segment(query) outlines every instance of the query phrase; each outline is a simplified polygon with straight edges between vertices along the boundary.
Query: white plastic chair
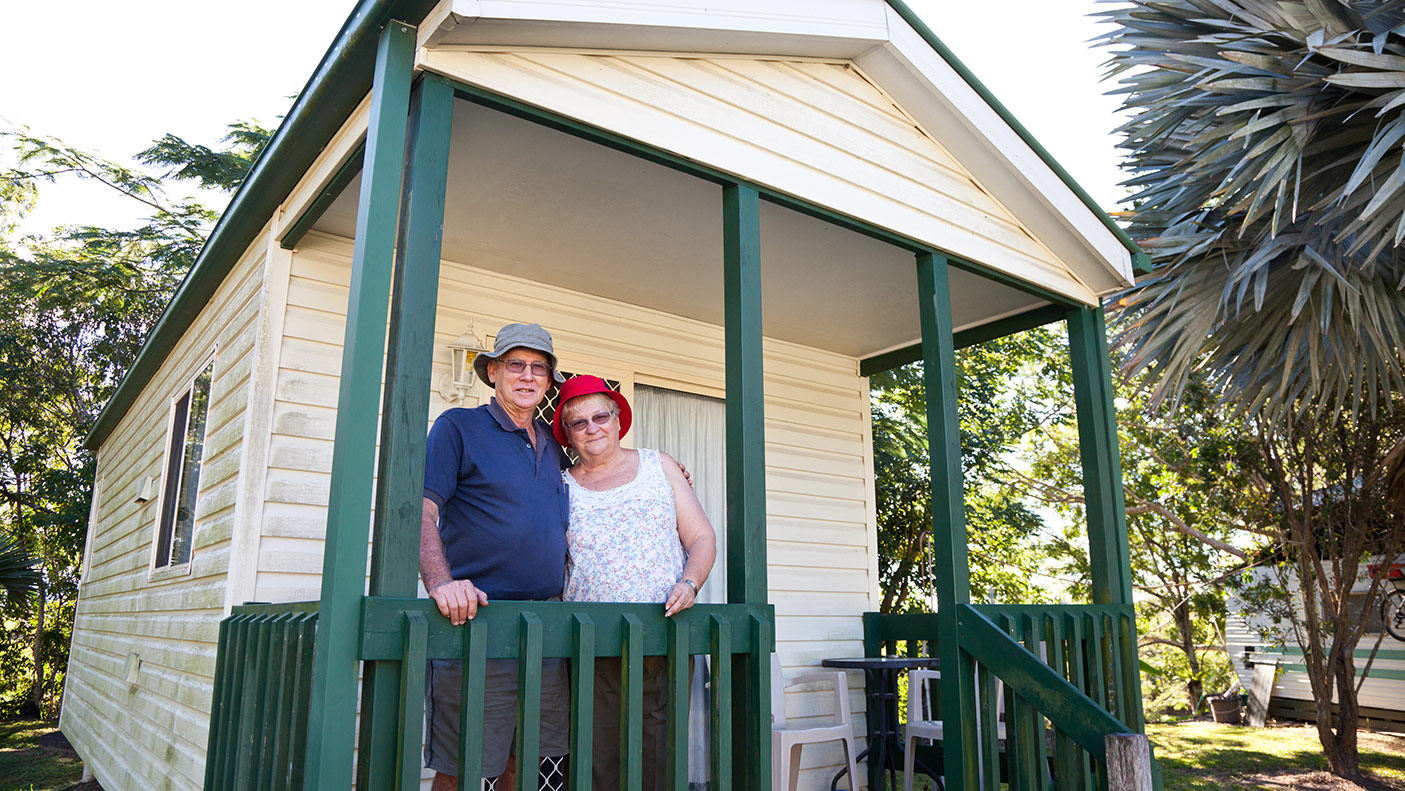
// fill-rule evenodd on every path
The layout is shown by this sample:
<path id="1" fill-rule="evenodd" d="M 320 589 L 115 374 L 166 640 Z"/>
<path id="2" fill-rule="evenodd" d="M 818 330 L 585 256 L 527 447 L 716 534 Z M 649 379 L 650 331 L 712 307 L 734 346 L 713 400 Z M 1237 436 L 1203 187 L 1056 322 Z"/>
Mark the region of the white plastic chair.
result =
<path id="1" fill-rule="evenodd" d="M 773 790 L 778 791 L 796 791 L 798 785 L 801 747 L 805 744 L 841 740 L 845 751 L 851 790 L 857 788 L 856 746 L 849 703 L 847 676 L 843 671 L 829 671 L 810 673 L 790 678 L 785 677 L 776 653 L 771 653 L 772 754 L 773 760 Z M 820 725 L 791 725 L 787 723 L 785 705 L 785 689 L 810 682 L 829 682 L 832 686 L 835 713 L 838 722 Z"/>
<path id="2" fill-rule="evenodd" d="M 940 680 L 941 672 L 934 670 L 913 670 L 908 673 L 907 719 L 904 737 L 904 791 L 912 791 L 914 770 L 915 744 L 918 737 L 938 741 L 943 738 L 943 723 L 931 706 L 929 681 Z M 997 711 L 1003 711 L 1003 682 L 997 677 L 995 681 Z M 997 721 L 997 738 L 1002 741 L 1006 739 L 1006 727 L 1004 721 Z M 977 728 L 980 728 L 980 711 L 978 705 L 976 715 Z"/>

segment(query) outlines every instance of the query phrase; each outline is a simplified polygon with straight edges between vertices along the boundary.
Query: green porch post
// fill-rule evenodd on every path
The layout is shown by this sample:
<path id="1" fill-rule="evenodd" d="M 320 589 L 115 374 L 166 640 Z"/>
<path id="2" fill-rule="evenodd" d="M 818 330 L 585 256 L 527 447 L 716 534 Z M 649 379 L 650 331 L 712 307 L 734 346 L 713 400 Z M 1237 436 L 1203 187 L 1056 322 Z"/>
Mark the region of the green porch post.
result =
<path id="1" fill-rule="evenodd" d="M 426 75 L 414 88 L 410 99 L 409 141 L 400 212 L 401 221 L 393 284 L 382 413 L 369 588 L 371 596 L 415 597 L 428 409 L 454 92 L 451 87 L 434 75 Z M 413 723 L 405 723 L 412 731 L 401 745 L 397 728 L 402 671 L 424 673 L 424 668 L 401 668 L 398 661 L 368 662 L 364 668 L 357 787 L 363 789 L 393 788 L 409 779 L 418 788 L 420 743 Z"/>
<path id="2" fill-rule="evenodd" d="M 764 402 L 762 356 L 759 196 L 754 188 L 732 184 L 724 186 L 724 281 L 726 385 L 727 520 L 727 600 L 731 603 L 764 603 L 768 600 L 766 539 Z M 770 791 L 769 682 L 769 653 L 772 646 L 759 647 L 751 659 L 741 654 L 734 659 L 733 744 L 740 748 L 733 763 L 733 788 Z M 753 659 L 766 656 L 765 663 Z"/>
<path id="3" fill-rule="evenodd" d="M 1128 543 L 1113 390 L 1102 308 L 1078 308 L 1068 311 L 1067 318 L 1089 541 L 1092 594 L 1093 604 L 1132 604 L 1130 553 Z"/>
<path id="4" fill-rule="evenodd" d="M 955 357 L 948 264 L 944 257 L 929 252 L 917 255 L 919 309 L 922 339 L 932 493 L 934 570 L 938 607 L 938 651 L 941 663 L 941 707 L 943 720 L 950 724 L 943 742 L 947 788 L 953 791 L 974 791 L 977 787 L 974 675 L 974 664 L 959 643 L 958 606 L 970 602 L 961 446 L 957 402 Z M 876 780 L 877 767 L 870 767 L 870 788 Z"/>
<path id="5" fill-rule="evenodd" d="M 336 425 L 315 660 L 308 724 L 309 739 L 304 785 L 309 791 L 350 788 L 352 781 L 352 754 L 356 723 L 356 688 L 360 605 L 365 583 L 368 534 L 387 309 L 396 236 L 398 199 L 403 159 L 416 30 L 413 26 L 391 21 L 382 32 L 377 51 L 366 152 L 358 209 Z"/>
<path id="6" fill-rule="evenodd" d="M 1103 309 L 1086 307 L 1069 310 L 1067 318 L 1089 543 L 1092 603 L 1133 605 L 1132 579 L 1113 385 Z M 1118 715 L 1123 723 L 1137 732 L 1145 731 L 1135 621 L 1118 626 L 1124 633 L 1118 636 L 1125 653 L 1120 657 L 1121 677 L 1116 680 Z"/>

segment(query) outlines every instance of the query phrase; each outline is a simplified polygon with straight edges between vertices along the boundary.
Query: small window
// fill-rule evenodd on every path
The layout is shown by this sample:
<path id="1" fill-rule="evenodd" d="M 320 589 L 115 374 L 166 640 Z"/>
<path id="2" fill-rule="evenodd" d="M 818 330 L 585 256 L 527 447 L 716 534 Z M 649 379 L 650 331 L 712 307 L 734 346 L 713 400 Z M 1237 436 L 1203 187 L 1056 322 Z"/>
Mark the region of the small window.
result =
<path id="1" fill-rule="evenodd" d="M 213 365 L 211 360 L 173 402 L 170 434 L 167 447 L 154 566 L 158 569 L 184 565 L 190 561 L 194 527 L 194 517 L 202 459 Z"/>

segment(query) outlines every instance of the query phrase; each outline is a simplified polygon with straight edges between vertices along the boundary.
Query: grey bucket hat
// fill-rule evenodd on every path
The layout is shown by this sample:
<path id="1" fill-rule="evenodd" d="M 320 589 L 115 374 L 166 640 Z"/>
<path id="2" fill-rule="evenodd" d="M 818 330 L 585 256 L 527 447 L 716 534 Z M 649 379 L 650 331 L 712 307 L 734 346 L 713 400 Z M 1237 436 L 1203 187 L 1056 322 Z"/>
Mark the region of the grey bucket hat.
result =
<path id="1" fill-rule="evenodd" d="M 549 358 L 554 380 L 558 383 L 564 382 L 553 348 L 552 339 L 549 333 L 537 323 L 527 324 L 514 323 L 504 325 L 496 335 L 492 352 L 483 352 L 474 357 L 473 366 L 476 374 L 481 381 L 490 384 L 487 374 L 487 365 L 490 360 L 495 360 L 515 348 L 525 348 L 541 352 Z"/>

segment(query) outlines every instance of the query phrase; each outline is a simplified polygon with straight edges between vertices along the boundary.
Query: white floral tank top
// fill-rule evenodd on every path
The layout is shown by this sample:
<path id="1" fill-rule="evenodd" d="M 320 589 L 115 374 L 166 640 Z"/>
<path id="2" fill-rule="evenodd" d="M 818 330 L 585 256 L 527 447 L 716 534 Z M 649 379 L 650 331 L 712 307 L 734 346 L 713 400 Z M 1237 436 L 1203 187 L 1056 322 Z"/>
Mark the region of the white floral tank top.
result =
<path id="1" fill-rule="evenodd" d="M 679 540 L 673 491 L 663 471 L 658 450 L 640 449 L 638 471 L 632 481 L 604 491 L 590 490 L 577 483 L 568 470 L 561 473 L 569 491 L 569 513 L 567 578 L 563 598 L 569 601 L 663 603 L 671 587 L 678 582 L 685 564 L 684 552 Z"/>

